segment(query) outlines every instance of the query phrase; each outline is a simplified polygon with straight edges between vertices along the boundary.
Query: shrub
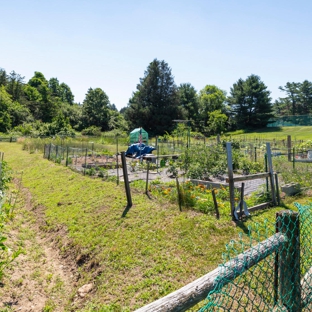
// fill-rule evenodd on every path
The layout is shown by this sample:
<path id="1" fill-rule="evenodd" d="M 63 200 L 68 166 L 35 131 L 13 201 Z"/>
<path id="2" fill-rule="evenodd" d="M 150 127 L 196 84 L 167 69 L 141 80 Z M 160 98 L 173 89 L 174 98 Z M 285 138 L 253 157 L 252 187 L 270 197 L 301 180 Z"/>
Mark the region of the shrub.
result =
<path id="1" fill-rule="evenodd" d="M 92 126 L 87 128 L 86 128 L 81 131 L 82 136 L 83 135 L 100 136 L 101 134 L 101 127 Z"/>

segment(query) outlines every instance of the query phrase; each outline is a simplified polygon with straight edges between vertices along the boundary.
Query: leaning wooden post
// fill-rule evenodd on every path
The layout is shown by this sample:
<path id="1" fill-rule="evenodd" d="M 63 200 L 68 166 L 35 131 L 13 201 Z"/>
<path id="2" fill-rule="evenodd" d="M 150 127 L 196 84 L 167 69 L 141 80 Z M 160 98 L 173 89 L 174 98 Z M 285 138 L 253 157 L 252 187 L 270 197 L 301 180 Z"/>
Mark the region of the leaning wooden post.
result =
<path id="1" fill-rule="evenodd" d="M 178 175 L 176 175 L 176 183 L 178 198 L 179 209 L 182 213 L 182 196 L 180 187 L 178 177 Z"/>
<path id="2" fill-rule="evenodd" d="M 272 161 L 272 157 L 271 152 L 270 143 L 266 143 L 266 150 L 267 154 L 268 168 L 270 176 L 269 175 L 271 188 L 272 200 L 273 204 L 276 205 L 276 199 L 274 183 L 274 177 Z"/>
<path id="3" fill-rule="evenodd" d="M 126 193 L 127 199 L 127 206 L 129 209 L 132 205 L 132 200 L 131 195 L 129 182 L 127 170 L 126 158 L 125 157 L 125 152 L 121 152 L 121 156 L 123 172 L 124 181 Z"/>
<path id="4" fill-rule="evenodd" d="M 233 171 L 232 154 L 232 150 L 231 143 L 229 142 L 226 143 L 227 160 L 228 172 L 229 186 L 230 204 L 232 220 L 236 220 L 235 215 L 234 217 L 235 203 L 235 195 L 234 188 Z"/>
<path id="5" fill-rule="evenodd" d="M 215 191 L 216 190 L 212 189 L 212 195 L 215 209 L 216 213 L 216 218 L 219 219 L 220 217 L 218 206 L 218 204 L 216 198 Z"/>
<path id="6" fill-rule="evenodd" d="M 283 246 L 279 250 L 277 257 L 277 270 L 275 273 L 278 277 L 277 297 L 280 305 L 287 307 L 287 311 L 292 312 L 300 312 L 302 308 L 301 305 L 301 295 L 300 272 L 300 239 L 299 216 L 297 212 L 287 210 L 276 213 L 276 231 L 284 234 L 287 238 L 287 240 Z"/>

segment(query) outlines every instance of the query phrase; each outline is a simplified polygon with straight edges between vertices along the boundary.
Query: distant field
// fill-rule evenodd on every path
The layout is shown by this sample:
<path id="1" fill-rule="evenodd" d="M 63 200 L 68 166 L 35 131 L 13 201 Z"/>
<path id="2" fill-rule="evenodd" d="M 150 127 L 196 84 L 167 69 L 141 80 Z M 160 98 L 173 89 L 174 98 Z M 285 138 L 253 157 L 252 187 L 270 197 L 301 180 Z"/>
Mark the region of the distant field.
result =
<path id="1" fill-rule="evenodd" d="M 231 136 L 239 139 L 244 139 L 246 140 L 251 139 L 253 140 L 257 138 L 262 141 L 265 140 L 271 140 L 276 139 L 280 140 L 282 139 L 286 139 L 288 135 L 291 135 L 293 141 L 304 140 L 312 140 L 312 126 L 300 126 L 296 127 L 290 127 L 270 128 L 266 128 L 251 132 L 245 132 L 239 131 L 226 133 L 225 137 Z"/>

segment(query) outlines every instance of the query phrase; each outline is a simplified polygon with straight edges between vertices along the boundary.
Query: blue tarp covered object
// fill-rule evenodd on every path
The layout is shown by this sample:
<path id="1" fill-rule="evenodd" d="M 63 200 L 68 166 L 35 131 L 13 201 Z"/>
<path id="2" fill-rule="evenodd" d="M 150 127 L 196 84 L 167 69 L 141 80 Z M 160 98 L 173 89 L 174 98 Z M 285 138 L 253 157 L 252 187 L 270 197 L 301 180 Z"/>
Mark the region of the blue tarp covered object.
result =
<path id="1" fill-rule="evenodd" d="M 130 145 L 125 153 L 126 156 L 132 156 L 130 157 L 140 158 L 140 157 L 145 155 L 146 154 L 150 154 L 155 148 L 151 146 L 148 146 L 143 143 L 138 143 Z"/>

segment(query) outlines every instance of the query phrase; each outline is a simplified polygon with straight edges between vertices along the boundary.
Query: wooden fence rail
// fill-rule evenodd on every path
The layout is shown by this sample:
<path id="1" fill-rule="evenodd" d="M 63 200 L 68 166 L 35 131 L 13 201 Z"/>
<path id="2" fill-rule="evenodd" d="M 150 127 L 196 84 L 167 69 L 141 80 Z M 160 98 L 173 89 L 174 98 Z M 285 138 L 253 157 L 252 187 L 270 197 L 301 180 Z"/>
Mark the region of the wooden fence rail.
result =
<path id="1" fill-rule="evenodd" d="M 280 248 L 287 240 L 286 236 L 282 233 L 277 233 L 254 247 L 248 250 L 229 261 L 224 266 L 221 266 L 187 285 L 172 293 L 135 311 L 138 312 L 165 312 L 179 312 L 187 310 L 206 298 L 209 292 L 213 290 L 216 286 L 221 287 L 234 280 L 238 276 Z"/>

